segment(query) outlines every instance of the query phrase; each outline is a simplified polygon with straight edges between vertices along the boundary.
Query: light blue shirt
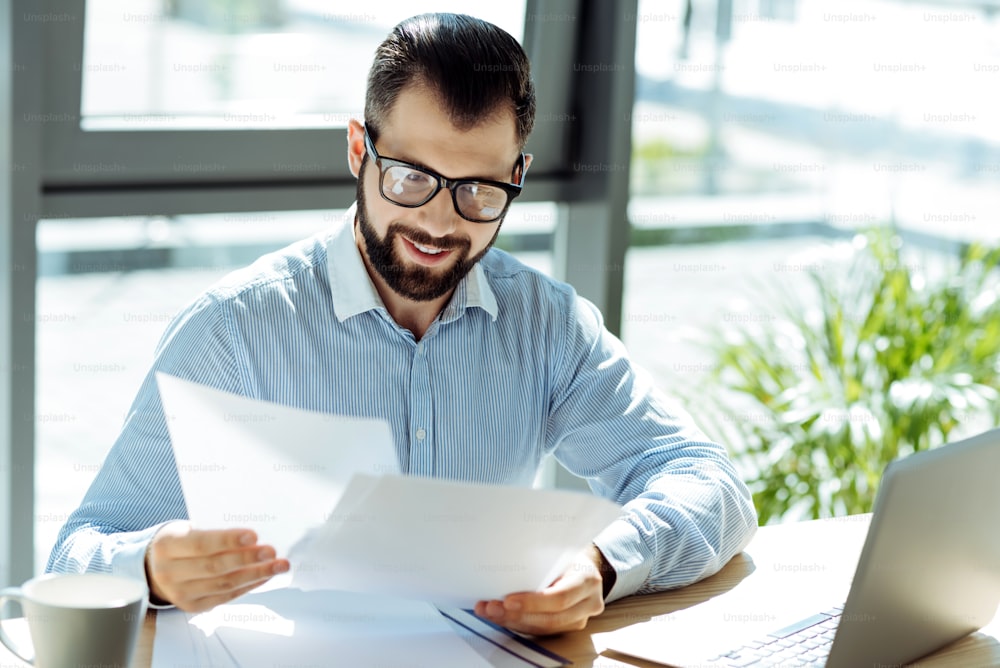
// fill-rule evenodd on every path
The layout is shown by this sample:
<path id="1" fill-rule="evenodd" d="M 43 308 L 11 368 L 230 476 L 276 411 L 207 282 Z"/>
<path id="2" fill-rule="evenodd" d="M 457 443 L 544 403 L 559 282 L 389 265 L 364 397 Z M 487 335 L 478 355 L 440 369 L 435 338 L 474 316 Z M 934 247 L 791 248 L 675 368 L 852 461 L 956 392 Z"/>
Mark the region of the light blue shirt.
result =
<path id="1" fill-rule="evenodd" d="M 405 473 L 505 485 L 531 485 L 542 458 L 551 453 L 572 472 L 587 479 L 593 492 L 624 504 L 623 514 L 594 539 L 618 576 L 608 599 L 685 585 L 712 574 L 749 542 L 757 525 L 749 491 L 739 479 L 723 447 L 710 441 L 631 363 L 621 342 L 604 328 L 600 312 L 570 287 L 523 265 L 502 251 L 492 248 L 457 287 L 453 297 L 420 341 L 390 317 L 367 273 L 353 237 L 354 206 L 334 229 L 262 257 L 249 267 L 230 274 L 184 309 L 168 327 L 118 438 L 81 505 L 63 526 L 48 563 L 48 571 L 104 571 L 145 579 L 144 554 L 149 540 L 164 522 L 188 517 L 153 373 L 160 371 L 241 395 L 321 412 L 386 419 L 391 426 L 401 470 Z"/>

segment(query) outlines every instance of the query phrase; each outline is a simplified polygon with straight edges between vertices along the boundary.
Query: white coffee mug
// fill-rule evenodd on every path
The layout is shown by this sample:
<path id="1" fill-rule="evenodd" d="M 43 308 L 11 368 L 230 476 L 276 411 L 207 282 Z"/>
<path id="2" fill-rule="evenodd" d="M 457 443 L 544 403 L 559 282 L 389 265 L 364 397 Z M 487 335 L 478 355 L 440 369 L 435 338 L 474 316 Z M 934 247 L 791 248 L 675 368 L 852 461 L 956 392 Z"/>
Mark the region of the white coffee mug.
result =
<path id="1" fill-rule="evenodd" d="M 0 641 L 21 659 L 38 668 L 68 668 L 76 666 L 112 666 L 127 668 L 130 664 L 146 611 L 148 591 L 144 582 L 107 574 L 87 573 L 83 574 L 46 574 L 28 581 L 21 586 L 0 590 Z M 3 629 L 4 605 L 9 601 L 19 603 L 28 624 L 33 650 L 18 646 Z"/>

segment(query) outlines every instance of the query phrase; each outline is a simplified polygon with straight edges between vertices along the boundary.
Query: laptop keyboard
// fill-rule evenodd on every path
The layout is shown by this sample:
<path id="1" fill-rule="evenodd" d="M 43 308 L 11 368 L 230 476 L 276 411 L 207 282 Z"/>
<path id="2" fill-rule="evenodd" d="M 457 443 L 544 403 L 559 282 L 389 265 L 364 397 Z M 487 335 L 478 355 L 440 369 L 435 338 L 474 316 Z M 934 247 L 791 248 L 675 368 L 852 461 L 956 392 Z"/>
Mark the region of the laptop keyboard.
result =
<path id="1" fill-rule="evenodd" d="M 843 606 L 836 606 L 830 610 L 817 614 L 762 637 L 745 645 L 710 659 L 711 664 L 733 668 L 760 668 L 778 666 L 790 668 L 804 666 L 824 666 L 843 610 Z"/>

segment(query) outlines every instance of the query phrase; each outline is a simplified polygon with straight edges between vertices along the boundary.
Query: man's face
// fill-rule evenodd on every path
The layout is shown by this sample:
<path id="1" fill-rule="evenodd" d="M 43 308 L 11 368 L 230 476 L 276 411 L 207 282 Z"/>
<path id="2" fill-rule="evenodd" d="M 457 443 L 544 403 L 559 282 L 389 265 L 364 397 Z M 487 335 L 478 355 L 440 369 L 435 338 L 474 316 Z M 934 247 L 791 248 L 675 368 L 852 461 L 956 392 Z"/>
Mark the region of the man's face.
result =
<path id="1" fill-rule="evenodd" d="M 369 266 L 397 294 L 411 301 L 430 301 L 449 294 L 493 244 L 499 231 L 502 220 L 491 223 L 475 223 L 464 219 L 455 211 L 451 193 L 442 188 L 430 201 L 418 208 L 401 207 L 385 200 L 379 192 L 380 172 L 370 157 L 363 165 L 358 161 L 357 220 Z M 392 111 L 384 123 L 375 147 L 380 155 L 425 167 L 450 178 L 479 178 L 510 183 L 512 168 L 519 156 L 513 115 L 508 113 L 485 119 L 480 125 L 466 131 L 456 129 L 441 110 L 434 95 L 421 87 L 409 87 L 400 94 Z M 351 127 L 352 168 L 357 157 L 354 148 L 357 128 Z"/>

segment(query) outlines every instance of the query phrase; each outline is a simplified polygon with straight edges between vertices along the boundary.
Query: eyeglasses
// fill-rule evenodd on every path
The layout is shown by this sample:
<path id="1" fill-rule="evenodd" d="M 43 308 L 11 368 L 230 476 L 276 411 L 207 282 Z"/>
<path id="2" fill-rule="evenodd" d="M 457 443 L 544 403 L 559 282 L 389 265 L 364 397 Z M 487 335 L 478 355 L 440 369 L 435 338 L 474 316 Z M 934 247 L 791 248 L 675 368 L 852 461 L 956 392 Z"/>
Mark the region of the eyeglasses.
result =
<path id="1" fill-rule="evenodd" d="M 394 204 L 409 208 L 420 207 L 432 199 L 444 187 L 450 191 L 456 212 L 464 219 L 477 223 L 488 223 L 496 221 L 503 216 L 512 200 L 521 193 L 522 186 L 518 184 L 476 179 L 448 179 L 431 170 L 398 160 L 379 155 L 366 129 L 365 134 L 365 147 L 380 170 L 379 186 L 381 197 Z M 522 152 L 512 171 L 512 179 L 523 180 L 525 168 L 525 157 Z"/>

